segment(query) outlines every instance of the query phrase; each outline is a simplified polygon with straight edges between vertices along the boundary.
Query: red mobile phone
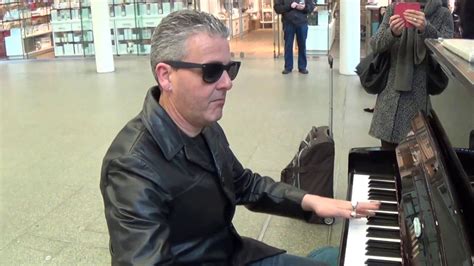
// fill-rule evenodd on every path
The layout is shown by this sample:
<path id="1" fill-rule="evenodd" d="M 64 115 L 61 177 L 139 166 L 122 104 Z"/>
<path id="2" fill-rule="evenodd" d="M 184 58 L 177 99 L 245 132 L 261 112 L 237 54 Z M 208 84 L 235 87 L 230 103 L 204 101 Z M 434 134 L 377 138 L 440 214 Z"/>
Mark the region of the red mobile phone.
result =
<path id="1" fill-rule="evenodd" d="M 418 2 L 400 2 L 395 4 L 395 10 L 394 14 L 397 15 L 398 15 L 403 19 L 405 20 L 405 27 L 409 28 L 413 28 L 414 26 L 405 19 L 403 14 L 405 10 L 411 9 L 412 10 L 420 11 L 421 10 L 420 3 Z"/>

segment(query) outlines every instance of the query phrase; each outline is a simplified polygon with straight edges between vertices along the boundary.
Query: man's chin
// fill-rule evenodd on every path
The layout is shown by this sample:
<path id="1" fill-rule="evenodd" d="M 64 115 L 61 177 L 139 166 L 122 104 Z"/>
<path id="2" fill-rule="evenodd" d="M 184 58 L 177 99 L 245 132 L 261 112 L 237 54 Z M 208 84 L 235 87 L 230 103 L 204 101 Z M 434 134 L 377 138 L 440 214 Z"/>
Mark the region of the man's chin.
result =
<path id="1" fill-rule="evenodd" d="M 215 112 L 208 117 L 207 121 L 209 121 L 209 124 L 216 122 L 222 118 L 223 114 L 222 109 L 220 111 L 216 112 Z"/>

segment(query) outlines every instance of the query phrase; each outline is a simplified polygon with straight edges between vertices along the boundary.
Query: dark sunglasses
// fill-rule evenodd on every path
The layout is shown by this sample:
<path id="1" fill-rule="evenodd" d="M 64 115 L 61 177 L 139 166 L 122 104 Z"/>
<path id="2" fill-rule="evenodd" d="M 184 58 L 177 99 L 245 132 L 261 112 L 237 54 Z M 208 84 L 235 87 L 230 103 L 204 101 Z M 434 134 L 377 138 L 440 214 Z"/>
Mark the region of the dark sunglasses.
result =
<path id="1" fill-rule="evenodd" d="M 235 79 L 238 73 L 240 66 L 241 62 L 237 61 L 232 61 L 226 65 L 219 63 L 211 63 L 201 64 L 179 61 L 163 61 L 163 63 L 167 64 L 174 68 L 180 69 L 180 68 L 184 69 L 199 68 L 202 70 L 202 77 L 204 82 L 209 83 L 214 83 L 219 80 L 222 75 L 224 70 L 227 72 L 231 80 Z"/>

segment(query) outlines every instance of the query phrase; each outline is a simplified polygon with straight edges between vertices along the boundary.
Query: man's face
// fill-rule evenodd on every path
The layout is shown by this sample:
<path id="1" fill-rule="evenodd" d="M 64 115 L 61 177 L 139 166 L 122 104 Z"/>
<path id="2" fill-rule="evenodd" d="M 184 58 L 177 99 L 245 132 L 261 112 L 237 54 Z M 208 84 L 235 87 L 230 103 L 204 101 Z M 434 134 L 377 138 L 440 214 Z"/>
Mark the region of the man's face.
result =
<path id="1" fill-rule="evenodd" d="M 202 70 L 198 68 L 188 69 L 173 69 L 170 76 L 172 89 L 170 96 L 170 100 L 178 113 L 182 118 L 195 127 L 203 127 L 219 120 L 222 116 L 227 91 L 232 88 L 232 82 L 225 70 L 221 76 L 215 83 L 206 83 L 202 77 Z M 182 61 L 199 64 L 212 63 L 217 63 L 228 64 L 230 61 L 230 51 L 227 39 L 215 36 L 210 36 L 205 33 L 198 33 L 187 40 L 187 56 Z"/>

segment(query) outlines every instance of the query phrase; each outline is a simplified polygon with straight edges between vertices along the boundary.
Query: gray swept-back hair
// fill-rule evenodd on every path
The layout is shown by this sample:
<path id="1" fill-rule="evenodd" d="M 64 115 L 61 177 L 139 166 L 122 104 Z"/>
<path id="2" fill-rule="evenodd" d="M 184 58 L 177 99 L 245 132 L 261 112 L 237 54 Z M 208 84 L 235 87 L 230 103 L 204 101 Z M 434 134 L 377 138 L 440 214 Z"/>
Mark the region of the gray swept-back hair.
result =
<path id="1" fill-rule="evenodd" d="M 165 17 L 155 29 L 152 36 L 151 43 L 150 61 L 153 74 L 158 83 L 158 79 L 155 72 L 156 65 L 161 62 L 167 60 L 182 60 L 187 54 L 186 42 L 189 38 L 198 33 L 207 33 L 212 36 L 226 38 L 229 36 L 229 32 L 227 28 L 219 19 L 208 13 L 192 10 L 181 10 L 172 13 Z"/>

